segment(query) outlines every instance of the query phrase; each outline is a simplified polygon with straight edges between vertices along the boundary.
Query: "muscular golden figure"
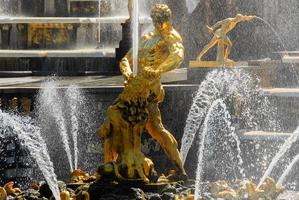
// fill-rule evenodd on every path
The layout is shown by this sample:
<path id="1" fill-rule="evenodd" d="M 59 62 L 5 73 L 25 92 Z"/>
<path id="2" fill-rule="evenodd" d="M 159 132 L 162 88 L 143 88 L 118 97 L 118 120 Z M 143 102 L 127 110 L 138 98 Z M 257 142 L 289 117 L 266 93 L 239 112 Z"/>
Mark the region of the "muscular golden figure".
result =
<path id="1" fill-rule="evenodd" d="M 147 110 L 149 114 L 147 119 L 146 128 L 149 133 L 162 147 L 168 156 L 180 171 L 182 175 L 186 175 L 178 149 L 176 140 L 170 132 L 164 128 L 158 104 L 164 100 L 164 90 L 161 83 L 161 75 L 178 67 L 182 63 L 184 56 L 184 48 L 182 43 L 182 39 L 178 32 L 172 27 L 171 21 L 172 13 L 166 4 L 156 4 L 151 13 L 151 17 L 155 28 L 153 32 L 144 35 L 141 40 L 139 46 L 138 74 L 137 75 L 152 83 L 150 87 L 151 96 L 148 102 Z M 133 75 L 132 70 L 133 59 L 132 56 L 132 49 L 127 54 L 121 61 L 120 68 L 123 75 L 128 82 Z"/>
<path id="2" fill-rule="evenodd" d="M 204 48 L 200 53 L 197 58 L 199 62 L 205 54 L 212 48 L 217 44 L 218 44 L 217 57 L 217 61 L 232 61 L 228 59 L 228 58 L 230 54 L 232 46 L 232 43 L 227 34 L 235 28 L 237 24 L 244 21 L 249 21 L 256 17 L 254 16 L 246 16 L 239 14 L 234 18 L 228 18 L 218 22 L 214 25 L 211 27 L 207 26 L 207 27 L 209 31 L 210 32 L 214 34 L 214 36 L 210 42 Z"/>

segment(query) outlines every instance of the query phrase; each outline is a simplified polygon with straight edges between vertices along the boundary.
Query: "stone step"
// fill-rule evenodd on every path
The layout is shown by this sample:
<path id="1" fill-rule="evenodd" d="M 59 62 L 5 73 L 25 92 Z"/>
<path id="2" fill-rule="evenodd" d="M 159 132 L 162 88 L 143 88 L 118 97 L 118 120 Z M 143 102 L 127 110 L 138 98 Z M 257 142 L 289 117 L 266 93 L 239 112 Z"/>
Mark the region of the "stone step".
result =
<path id="1" fill-rule="evenodd" d="M 94 49 L 90 49 L 64 50 L 0 50 L 0 58 L 89 58 L 110 57 L 115 57 L 115 48 L 109 48 L 105 47 L 107 48 Z"/>
<path id="2" fill-rule="evenodd" d="M 246 140 L 257 141 L 283 141 L 287 139 L 288 137 L 292 135 L 292 133 L 280 132 L 276 132 L 258 131 L 249 131 L 241 130 L 239 133 L 240 140 L 242 141 Z"/>
<path id="3" fill-rule="evenodd" d="M 299 88 L 264 88 L 263 90 L 265 95 L 269 96 L 280 97 L 299 97 Z"/>
<path id="4" fill-rule="evenodd" d="M 119 24 L 123 23 L 129 18 L 125 16 L 120 16 L 118 17 L 102 17 L 98 18 L 94 17 L 0 17 L 0 24 L 30 24 L 34 23 L 41 24 L 52 24 L 50 23 L 59 24 L 96 24 L 100 23 L 107 24 L 114 24 L 112 23 Z M 142 24 L 150 24 L 152 20 L 148 17 L 140 17 L 138 21 Z"/>
<path id="5" fill-rule="evenodd" d="M 299 56 L 283 56 L 282 61 L 284 63 L 299 64 Z"/>

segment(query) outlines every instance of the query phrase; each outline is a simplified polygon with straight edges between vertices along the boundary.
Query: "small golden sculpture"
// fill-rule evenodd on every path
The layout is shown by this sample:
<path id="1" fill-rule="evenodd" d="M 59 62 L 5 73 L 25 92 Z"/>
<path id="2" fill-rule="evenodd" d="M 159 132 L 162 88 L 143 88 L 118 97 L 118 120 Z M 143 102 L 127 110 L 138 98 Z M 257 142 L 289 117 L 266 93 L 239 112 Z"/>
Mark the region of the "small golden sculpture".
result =
<path id="1" fill-rule="evenodd" d="M 2 187 L 0 187 L 0 200 L 7 200 L 7 194 L 6 190 Z"/>
<path id="2" fill-rule="evenodd" d="M 69 183 L 76 183 L 80 184 L 92 182 L 92 181 L 96 180 L 96 177 L 94 176 L 89 175 L 88 173 L 83 171 L 79 169 L 75 169 L 77 170 L 74 170 L 71 174 L 69 178 Z"/>
<path id="3" fill-rule="evenodd" d="M 138 71 L 137 76 L 133 77 L 132 68 L 133 61 L 132 48 L 121 61 L 120 66 L 121 71 L 126 80 L 124 90 L 114 104 L 109 107 L 106 119 L 98 134 L 104 139 L 104 155 L 106 166 L 101 169 L 106 173 L 112 173 L 120 179 L 140 179 L 148 183 L 148 178 L 154 171 L 152 161 L 144 156 L 141 150 L 141 135 L 145 127 L 149 134 L 161 145 L 165 152 L 177 167 L 181 176 L 186 177 L 186 173 L 183 166 L 177 146 L 177 142 L 171 133 L 165 129 L 163 125 L 159 108 L 159 103 L 163 101 L 164 97 L 164 90 L 162 86 L 160 78 L 163 73 L 170 71 L 178 67 L 184 59 L 184 49 L 181 38 L 178 32 L 173 29 L 171 22 L 171 11 L 166 4 L 156 4 L 151 13 L 151 17 L 153 21 L 155 29 L 154 31 L 143 36 L 140 42 L 139 50 Z"/>
<path id="4" fill-rule="evenodd" d="M 241 181 L 237 184 L 236 188 L 234 188 L 230 187 L 226 181 L 218 181 L 210 184 L 209 187 L 209 191 L 211 194 L 213 198 L 220 198 L 226 200 L 233 200 L 246 199 L 250 200 L 269 199 L 276 199 L 279 195 L 280 194 L 284 192 L 284 188 L 282 187 L 277 187 L 275 182 L 272 178 L 268 177 L 267 177 L 265 181 L 259 189 L 257 189 L 257 187 L 255 183 L 249 180 Z"/>
<path id="5" fill-rule="evenodd" d="M 88 192 L 84 191 L 80 192 L 80 193 L 75 195 L 71 195 L 69 191 L 63 191 L 61 192 L 60 193 L 60 199 L 63 200 L 90 200 L 90 196 Z"/>
<path id="6" fill-rule="evenodd" d="M 7 182 L 9 183 L 5 184 L 4 188 L 7 194 L 7 195 L 16 196 L 20 195 L 22 192 L 19 188 L 14 188 L 14 182 L 10 181 L 12 182 Z"/>
<path id="7" fill-rule="evenodd" d="M 246 21 L 249 21 L 255 18 L 255 16 L 248 16 L 240 14 L 236 14 L 238 15 L 234 18 L 228 18 L 218 22 L 214 25 L 211 27 L 207 26 L 209 32 L 213 34 L 214 35 L 210 42 L 208 43 L 200 53 L 197 58 L 197 61 L 192 61 L 191 63 L 191 67 L 197 67 L 194 65 L 202 66 L 200 65 L 205 65 L 206 67 L 226 64 L 230 65 L 234 65 L 233 61 L 229 59 L 229 57 L 231 50 L 233 44 L 227 35 L 227 34 L 235 28 L 238 23 Z M 215 46 L 216 44 L 217 46 L 217 55 L 216 62 L 214 61 L 202 61 L 202 57 L 212 48 Z"/>

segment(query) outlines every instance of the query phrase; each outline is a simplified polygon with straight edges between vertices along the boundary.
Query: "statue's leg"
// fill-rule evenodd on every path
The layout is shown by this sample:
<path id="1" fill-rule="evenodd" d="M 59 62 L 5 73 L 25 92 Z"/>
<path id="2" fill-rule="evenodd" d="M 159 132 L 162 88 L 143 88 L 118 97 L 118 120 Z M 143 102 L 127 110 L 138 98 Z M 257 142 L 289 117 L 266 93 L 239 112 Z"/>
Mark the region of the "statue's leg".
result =
<path id="1" fill-rule="evenodd" d="M 214 36 L 211 41 L 207 44 L 197 57 L 197 60 L 200 61 L 205 54 L 218 43 L 218 38 L 215 36 Z"/>
<path id="2" fill-rule="evenodd" d="M 113 147 L 113 139 L 111 138 L 107 138 L 106 140 L 105 138 L 104 145 L 104 163 L 106 163 L 113 162 L 117 160 L 117 156 L 118 156 L 116 152 Z"/>
<path id="3" fill-rule="evenodd" d="M 162 123 L 160 111 L 158 107 L 158 103 L 154 102 L 150 102 L 148 107 L 149 115 L 148 122 L 147 120 L 146 128 L 149 133 L 161 146 L 167 155 L 181 172 L 184 175 L 186 175 L 181 158 L 180 157 L 180 156 L 176 139 L 173 136 L 169 131 L 165 129 Z"/>
<path id="4" fill-rule="evenodd" d="M 228 60 L 229 56 L 231 52 L 232 46 L 233 45 L 230 39 L 226 36 L 225 40 L 223 41 L 226 46 L 224 57 L 225 60 Z"/>

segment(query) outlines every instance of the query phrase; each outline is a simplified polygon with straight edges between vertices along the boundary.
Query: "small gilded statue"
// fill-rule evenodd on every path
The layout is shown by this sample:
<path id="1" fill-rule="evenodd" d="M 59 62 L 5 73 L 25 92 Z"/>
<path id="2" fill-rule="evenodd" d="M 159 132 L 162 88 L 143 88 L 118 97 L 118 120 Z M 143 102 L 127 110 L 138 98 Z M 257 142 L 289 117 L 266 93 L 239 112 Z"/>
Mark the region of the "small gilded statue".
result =
<path id="1" fill-rule="evenodd" d="M 178 169 L 178 177 L 183 178 L 187 177 L 178 149 L 177 142 L 171 133 L 163 127 L 159 105 L 164 100 L 164 90 L 161 83 L 161 75 L 176 68 L 182 63 L 184 56 L 184 49 L 181 36 L 172 26 L 171 21 L 172 13 L 168 6 L 164 4 L 156 4 L 151 12 L 151 17 L 155 28 L 153 32 L 144 35 L 141 40 L 139 47 L 138 70 L 137 75 L 133 76 L 132 67 L 133 63 L 132 48 L 121 61 L 120 66 L 121 71 L 125 79 L 125 88 L 113 105 L 109 106 L 106 119 L 99 131 L 99 136 L 104 140 L 104 156 L 105 164 L 99 168 L 99 174 L 104 176 L 113 176 L 118 180 L 141 180 L 148 183 L 150 178 L 154 173 L 154 165 L 152 161 L 144 156 L 141 150 L 141 136 L 144 129 L 161 145 L 167 155 Z"/>
<path id="2" fill-rule="evenodd" d="M 255 18 L 255 16 L 248 16 L 240 14 L 237 14 L 237 16 L 233 18 L 228 18 L 218 22 L 214 25 L 211 27 L 207 26 L 208 30 L 214 35 L 212 39 L 204 48 L 200 53 L 197 58 L 197 61 L 201 61 L 203 56 L 212 48 L 216 45 L 218 45 L 217 52 L 217 57 L 216 61 L 222 62 L 232 62 L 229 58 L 232 46 L 233 45 L 227 34 L 235 28 L 238 23 L 246 21 L 249 21 Z"/>

